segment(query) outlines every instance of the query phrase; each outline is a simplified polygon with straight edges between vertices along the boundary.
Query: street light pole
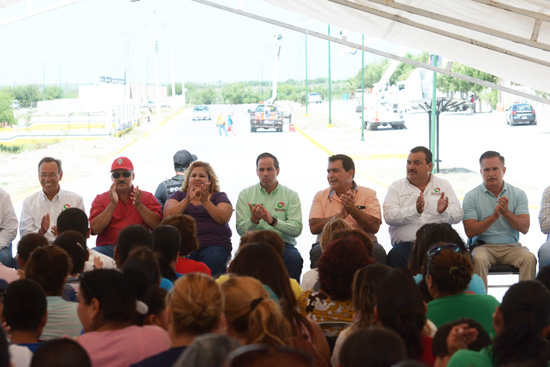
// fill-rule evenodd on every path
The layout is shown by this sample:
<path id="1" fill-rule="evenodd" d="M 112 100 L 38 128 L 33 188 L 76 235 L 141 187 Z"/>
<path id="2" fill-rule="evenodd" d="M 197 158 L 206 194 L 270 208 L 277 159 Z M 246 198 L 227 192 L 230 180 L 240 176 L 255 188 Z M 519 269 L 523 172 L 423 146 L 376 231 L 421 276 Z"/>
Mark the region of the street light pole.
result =
<path id="1" fill-rule="evenodd" d="M 59 90 L 60 88 L 59 93 L 59 99 L 62 99 L 62 87 L 61 70 L 61 64 L 58 64 L 59 68 Z"/>
<path id="2" fill-rule="evenodd" d="M 306 112 L 305 117 L 309 116 L 308 111 L 308 103 L 309 105 L 308 97 L 309 93 L 308 92 L 308 60 L 307 41 L 307 32 L 305 35 L 305 102 Z"/>
<path id="3" fill-rule="evenodd" d="M 331 43 L 332 42 L 328 41 L 328 87 L 329 107 L 329 118 L 328 127 L 333 127 L 332 121 L 331 108 Z M 328 36 L 330 36 L 330 23 L 328 26 Z"/>
<path id="4" fill-rule="evenodd" d="M 361 69 L 362 79 L 362 83 L 361 104 L 361 141 L 364 141 L 364 130 L 365 126 L 364 113 L 364 54 L 364 50 L 362 50 L 362 65 Z M 362 36 L 362 46 L 364 49 L 364 33 Z"/>
<path id="5" fill-rule="evenodd" d="M 45 61 L 42 61 L 43 65 L 43 101 L 47 100 L 46 99 L 46 89 L 45 72 Z"/>

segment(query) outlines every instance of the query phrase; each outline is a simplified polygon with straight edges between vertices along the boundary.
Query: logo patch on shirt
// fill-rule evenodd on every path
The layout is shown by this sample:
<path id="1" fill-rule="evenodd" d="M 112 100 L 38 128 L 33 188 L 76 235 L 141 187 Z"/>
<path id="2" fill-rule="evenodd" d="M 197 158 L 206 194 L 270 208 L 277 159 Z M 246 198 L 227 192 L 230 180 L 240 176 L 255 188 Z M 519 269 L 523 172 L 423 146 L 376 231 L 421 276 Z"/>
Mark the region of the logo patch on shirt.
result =
<path id="1" fill-rule="evenodd" d="M 437 188 L 434 188 L 434 193 L 440 193 L 441 189 L 439 187 L 435 187 Z"/>
<path id="2" fill-rule="evenodd" d="M 67 209 L 71 208 L 70 204 L 64 204 L 63 209 L 63 210 L 67 210 Z"/>
<path id="3" fill-rule="evenodd" d="M 278 208 L 280 209 L 284 208 L 285 204 L 283 202 L 279 202 L 277 205 Z"/>

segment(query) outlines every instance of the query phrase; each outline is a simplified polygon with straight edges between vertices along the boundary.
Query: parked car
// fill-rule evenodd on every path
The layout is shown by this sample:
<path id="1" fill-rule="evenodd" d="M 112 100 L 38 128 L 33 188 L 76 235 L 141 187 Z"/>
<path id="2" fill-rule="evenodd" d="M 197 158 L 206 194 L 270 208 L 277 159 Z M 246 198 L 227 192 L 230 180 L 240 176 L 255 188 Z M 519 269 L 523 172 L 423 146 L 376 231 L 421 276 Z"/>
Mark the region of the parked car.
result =
<path id="1" fill-rule="evenodd" d="M 211 113 L 209 107 L 205 105 L 198 105 L 194 107 L 192 115 L 192 119 L 195 120 L 211 120 Z"/>
<path id="2" fill-rule="evenodd" d="M 524 103 L 520 103 L 511 105 L 506 111 L 506 123 L 512 126 L 519 124 L 526 124 L 537 125 L 536 112 L 532 106 L 532 105 Z"/>
<path id="3" fill-rule="evenodd" d="M 320 94 L 315 92 L 313 93 L 309 93 L 308 96 L 308 103 L 322 103 L 322 98 Z"/>

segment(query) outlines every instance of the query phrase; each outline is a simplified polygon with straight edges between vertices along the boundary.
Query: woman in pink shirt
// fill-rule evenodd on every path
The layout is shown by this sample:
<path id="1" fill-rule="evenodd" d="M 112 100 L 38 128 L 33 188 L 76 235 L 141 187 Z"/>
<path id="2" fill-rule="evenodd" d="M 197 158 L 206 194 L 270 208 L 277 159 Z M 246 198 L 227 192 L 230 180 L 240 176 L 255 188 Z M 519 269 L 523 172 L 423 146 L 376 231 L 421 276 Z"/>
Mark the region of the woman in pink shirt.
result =
<path id="1" fill-rule="evenodd" d="M 132 290 L 136 288 L 130 278 L 120 271 L 108 269 L 99 269 L 84 274 L 81 278 L 78 309 L 78 315 L 85 331 L 77 340 L 89 354 L 93 367 L 107 366 L 112 367 L 126 367 L 143 359 L 169 349 L 171 343 L 167 331 L 157 326 L 148 325 L 141 327 L 135 325 L 136 312 L 145 313 L 147 306 L 138 300 Z"/>

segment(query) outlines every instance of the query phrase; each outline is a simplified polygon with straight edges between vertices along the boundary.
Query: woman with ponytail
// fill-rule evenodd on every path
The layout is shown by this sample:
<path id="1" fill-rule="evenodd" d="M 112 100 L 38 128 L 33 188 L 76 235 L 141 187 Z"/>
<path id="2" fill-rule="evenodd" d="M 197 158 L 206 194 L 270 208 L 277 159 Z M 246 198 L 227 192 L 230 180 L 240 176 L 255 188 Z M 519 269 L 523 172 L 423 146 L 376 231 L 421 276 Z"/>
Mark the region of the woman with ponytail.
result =
<path id="1" fill-rule="evenodd" d="M 227 323 L 228 334 L 238 339 L 243 345 L 252 344 L 264 344 L 275 347 L 279 346 L 290 345 L 291 330 L 288 322 L 283 315 L 277 303 L 270 299 L 263 285 L 257 280 L 251 277 L 245 276 L 232 276 L 226 282 L 222 284 L 222 290 L 225 302 L 224 313 Z"/>
<path id="2" fill-rule="evenodd" d="M 472 367 L 511 366 L 535 366 L 545 367 L 549 365 L 549 345 L 545 339 L 550 329 L 550 293 L 541 282 L 531 280 L 527 280 L 512 285 L 503 297 L 502 303 L 497 309 L 494 315 L 494 326 L 497 336 L 491 345 L 478 352 L 462 349 L 455 353 L 451 358 L 448 364 L 449 367 L 459 367 L 468 366 Z"/>
<path id="3" fill-rule="evenodd" d="M 112 367 L 124 367 L 166 350 L 170 347 L 170 338 L 165 330 L 157 326 L 148 325 L 141 327 L 135 325 L 136 313 L 147 314 L 147 306 L 136 298 L 138 290 L 132 275 L 115 270 L 105 269 L 100 269 L 85 273 L 81 277 L 78 308 L 78 315 L 85 331 L 77 340 L 87 352 L 92 362 L 93 367 L 107 366 Z"/>
<path id="4" fill-rule="evenodd" d="M 375 291 L 375 299 L 376 299 L 374 311 L 375 318 L 378 324 L 395 331 L 402 337 L 406 347 L 408 358 L 420 361 L 430 366 L 433 366 L 435 359 L 432 352 L 432 338 L 421 333 L 426 322 L 425 310 L 425 305 L 419 290 L 408 269 L 404 268 L 395 268 L 389 270 L 378 278 Z"/>
<path id="5" fill-rule="evenodd" d="M 473 294 L 465 292 L 471 280 L 473 272 L 473 266 L 468 255 L 462 254 L 459 246 L 454 244 L 438 243 L 427 252 L 423 268 L 428 290 L 433 298 L 427 305 L 427 318 L 435 324 L 438 328 L 447 323 L 462 318 L 471 318 L 479 322 L 492 338 L 496 335 L 493 327 L 492 316 L 499 303 L 493 296 L 482 294 Z"/>

